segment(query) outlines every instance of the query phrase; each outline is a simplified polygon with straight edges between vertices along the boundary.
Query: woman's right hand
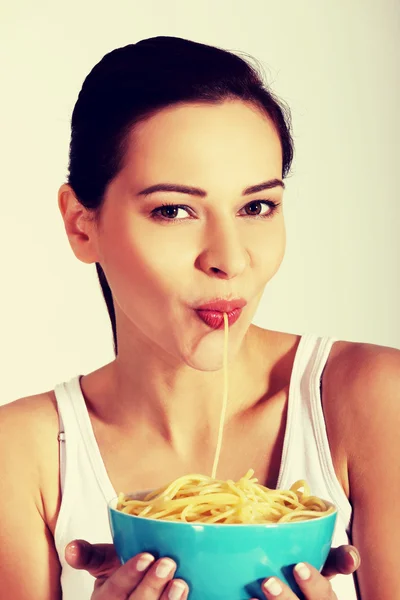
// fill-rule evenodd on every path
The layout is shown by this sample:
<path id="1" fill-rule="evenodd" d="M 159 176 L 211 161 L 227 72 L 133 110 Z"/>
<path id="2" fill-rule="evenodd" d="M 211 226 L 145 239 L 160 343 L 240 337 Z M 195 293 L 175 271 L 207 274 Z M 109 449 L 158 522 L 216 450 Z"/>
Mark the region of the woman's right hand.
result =
<path id="1" fill-rule="evenodd" d="M 171 558 L 163 558 L 156 561 L 151 554 L 143 553 L 135 556 L 122 566 L 112 544 L 97 544 L 93 545 L 83 540 L 75 540 L 68 544 L 65 550 L 65 558 L 70 566 L 76 569 L 85 570 L 96 579 L 91 600 L 186 600 L 189 592 L 187 584 L 182 579 L 173 579 L 177 566 Z"/>

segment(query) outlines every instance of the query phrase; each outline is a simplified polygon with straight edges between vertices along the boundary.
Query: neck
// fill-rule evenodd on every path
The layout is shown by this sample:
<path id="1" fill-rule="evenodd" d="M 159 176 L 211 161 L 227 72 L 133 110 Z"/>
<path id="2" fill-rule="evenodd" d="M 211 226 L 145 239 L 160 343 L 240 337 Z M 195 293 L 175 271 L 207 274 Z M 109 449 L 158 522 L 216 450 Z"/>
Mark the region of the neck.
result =
<path id="1" fill-rule="evenodd" d="M 224 388 L 223 369 L 209 372 L 200 371 L 185 365 L 171 365 L 157 353 L 139 348 L 127 352 L 122 345 L 115 361 L 100 370 L 96 385 L 88 397 L 96 400 L 96 406 L 92 408 L 102 420 L 125 430 L 149 430 L 161 437 L 179 454 L 183 455 L 201 439 L 215 445 L 218 433 Z M 268 358 L 265 354 L 265 347 L 259 340 L 259 328 L 251 325 L 235 357 L 228 365 L 228 404 L 226 416 L 226 425 L 237 416 L 250 408 L 266 389 L 265 368 Z M 260 366 L 262 362 L 264 378 L 260 378 Z"/>

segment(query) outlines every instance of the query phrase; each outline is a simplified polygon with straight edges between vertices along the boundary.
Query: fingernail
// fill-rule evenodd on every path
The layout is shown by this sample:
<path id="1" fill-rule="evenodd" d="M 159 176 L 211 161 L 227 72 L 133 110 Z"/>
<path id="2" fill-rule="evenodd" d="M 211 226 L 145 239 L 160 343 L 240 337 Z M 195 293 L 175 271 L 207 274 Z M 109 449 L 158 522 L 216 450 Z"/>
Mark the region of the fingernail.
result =
<path id="1" fill-rule="evenodd" d="M 353 561 L 353 563 L 355 568 L 358 568 L 360 561 L 358 553 L 354 550 L 350 549 L 349 552 L 350 555 Z"/>
<path id="2" fill-rule="evenodd" d="M 70 556 L 76 557 L 79 551 L 79 545 L 75 542 L 71 542 L 73 543 L 69 543 L 66 547 L 66 550 Z"/>
<path id="3" fill-rule="evenodd" d="M 151 563 L 154 562 L 154 557 L 149 554 L 145 554 L 140 557 L 140 558 L 136 565 L 136 569 L 141 572 L 148 568 Z"/>
<path id="4" fill-rule="evenodd" d="M 180 600 L 182 596 L 185 589 L 185 585 L 178 581 L 174 581 L 169 591 L 168 596 L 168 600 Z"/>
<path id="5" fill-rule="evenodd" d="M 155 573 L 157 577 L 162 578 L 163 578 L 169 575 L 172 570 L 174 565 L 171 561 L 167 560 L 162 560 L 158 565 Z"/>
<path id="6" fill-rule="evenodd" d="M 264 588 L 265 588 L 267 592 L 274 596 L 277 596 L 282 593 L 283 589 L 278 580 L 272 577 L 267 580 L 264 584 Z"/>
<path id="7" fill-rule="evenodd" d="M 303 563 L 298 563 L 295 567 L 294 569 L 298 575 L 299 575 L 300 579 L 305 581 L 309 579 L 311 575 L 311 572 L 309 568 Z"/>

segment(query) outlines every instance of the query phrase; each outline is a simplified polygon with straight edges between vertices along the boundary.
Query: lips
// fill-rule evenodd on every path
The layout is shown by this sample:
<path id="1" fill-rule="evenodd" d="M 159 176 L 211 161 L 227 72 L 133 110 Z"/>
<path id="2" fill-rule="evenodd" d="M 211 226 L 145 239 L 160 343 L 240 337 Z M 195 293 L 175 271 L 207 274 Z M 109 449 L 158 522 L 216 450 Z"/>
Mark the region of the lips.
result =
<path id="1" fill-rule="evenodd" d="M 224 327 L 224 313 L 226 313 L 228 317 L 228 323 L 230 327 L 239 319 L 243 307 L 248 303 L 242 298 L 228 301 L 222 300 L 215 300 L 202 305 L 196 308 L 196 312 L 200 319 L 210 327 L 214 329 L 219 329 Z"/>
<path id="2" fill-rule="evenodd" d="M 236 309 L 240 309 L 244 307 L 247 303 L 245 299 L 239 298 L 238 299 L 230 300 L 229 301 L 220 299 L 216 299 L 196 307 L 197 310 L 208 310 L 222 312 L 226 312 L 228 313 Z"/>
<path id="3" fill-rule="evenodd" d="M 201 310 L 196 310 L 197 315 L 199 316 L 201 320 L 209 326 L 214 329 L 219 329 L 224 328 L 224 313 L 219 311 Z M 231 326 L 237 321 L 241 314 L 242 310 L 239 308 L 227 313 L 228 319 L 228 325 Z"/>

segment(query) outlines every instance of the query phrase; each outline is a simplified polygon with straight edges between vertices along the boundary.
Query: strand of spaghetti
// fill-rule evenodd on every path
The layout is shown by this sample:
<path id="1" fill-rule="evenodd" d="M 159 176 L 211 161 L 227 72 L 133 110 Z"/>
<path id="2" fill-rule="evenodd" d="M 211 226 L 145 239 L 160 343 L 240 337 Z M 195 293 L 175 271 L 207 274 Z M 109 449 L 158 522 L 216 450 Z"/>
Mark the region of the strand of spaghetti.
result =
<path id="1" fill-rule="evenodd" d="M 296 520 L 302 520 L 316 518 L 328 513 L 325 511 L 316 511 L 300 510 L 296 512 L 294 511 L 287 514 L 280 518 L 279 522 L 281 523 L 286 522 L 290 522 Z"/>
<path id="2" fill-rule="evenodd" d="M 228 332 L 229 328 L 228 317 L 227 313 L 224 312 L 224 351 L 223 362 L 224 384 L 223 402 L 222 406 L 218 436 L 217 444 L 211 478 L 215 479 L 216 475 L 221 451 L 224 425 L 226 413 L 228 394 L 228 370 L 227 366 L 228 352 Z"/>
<path id="3" fill-rule="evenodd" d="M 145 500 L 149 500 L 156 497 L 160 494 L 173 497 L 178 489 L 192 482 L 196 485 L 192 486 L 196 488 L 202 483 L 206 483 L 210 479 L 206 476 L 198 474 L 193 474 L 180 477 L 169 484 L 166 489 L 165 486 L 151 492 L 145 497 Z"/>

